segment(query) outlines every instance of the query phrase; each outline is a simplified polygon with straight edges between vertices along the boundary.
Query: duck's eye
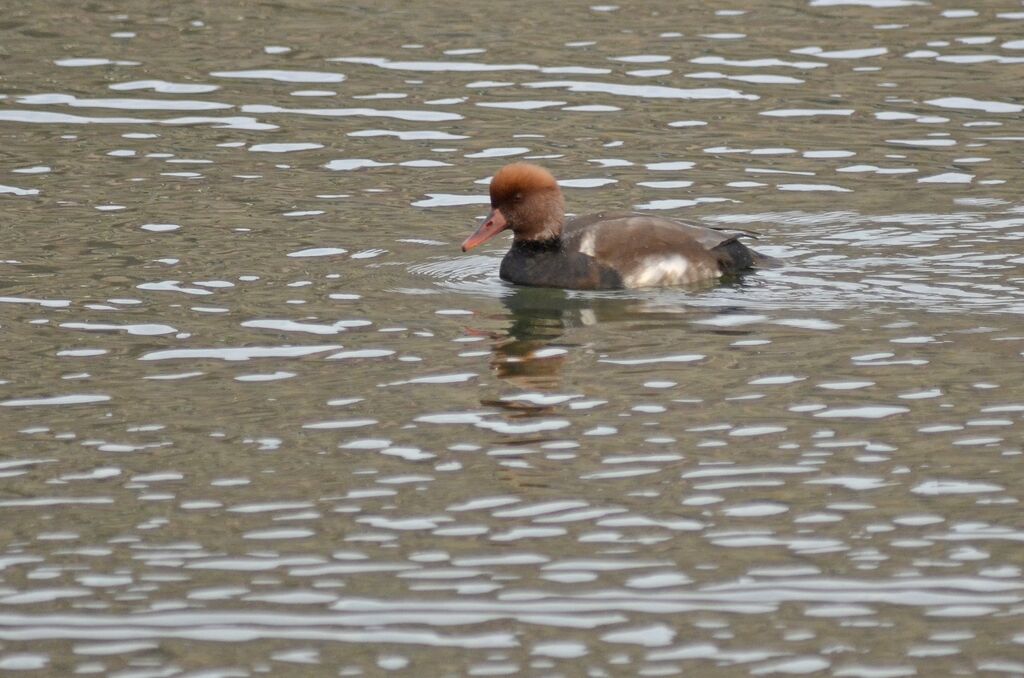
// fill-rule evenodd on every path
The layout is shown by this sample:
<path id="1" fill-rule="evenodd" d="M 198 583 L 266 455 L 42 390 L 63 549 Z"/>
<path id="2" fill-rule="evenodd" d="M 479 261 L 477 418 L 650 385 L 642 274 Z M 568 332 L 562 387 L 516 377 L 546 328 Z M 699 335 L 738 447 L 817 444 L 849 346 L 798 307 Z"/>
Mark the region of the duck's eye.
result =
<path id="1" fill-rule="evenodd" d="M 518 201 L 522 199 L 522 194 L 521 192 L 517 192 L 514 196 L 514 200 L 517 201 Z"/>

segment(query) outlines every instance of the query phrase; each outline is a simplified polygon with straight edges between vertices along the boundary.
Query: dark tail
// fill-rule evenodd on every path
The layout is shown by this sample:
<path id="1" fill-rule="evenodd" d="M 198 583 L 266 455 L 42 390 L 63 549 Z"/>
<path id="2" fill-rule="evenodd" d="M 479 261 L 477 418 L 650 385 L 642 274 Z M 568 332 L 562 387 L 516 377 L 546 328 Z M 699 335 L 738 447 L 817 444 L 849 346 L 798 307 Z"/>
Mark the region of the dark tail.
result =
<path id="1" fill-rule="evenodd" d="M 716 256 L 720 267 L 724 274 L 736 273 L 753 268 L 764 268 L 773 266 L 777 262 L 774 258 L 760 253 L 748 247 L 735 238 L 724 242 L 715 247 L 712 251 Z"/>

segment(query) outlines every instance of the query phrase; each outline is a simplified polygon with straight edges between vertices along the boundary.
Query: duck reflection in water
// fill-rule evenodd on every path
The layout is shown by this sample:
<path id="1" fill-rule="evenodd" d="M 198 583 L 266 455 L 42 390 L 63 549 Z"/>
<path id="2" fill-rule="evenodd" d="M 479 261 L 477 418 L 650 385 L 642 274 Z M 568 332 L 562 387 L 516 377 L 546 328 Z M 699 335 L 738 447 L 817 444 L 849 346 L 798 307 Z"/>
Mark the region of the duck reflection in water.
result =
<path id="1" fill-rule="evenodd" d="M 497 377 L 523 389 L 551 390 L 560 387 L 561 373 L 568 355 L 565 344 L 557 345 L 567 327 L 589 324 L 578 317 L 587 311 L 585 305 L 573 301 L 564 290 L 541 288 L 515 288 L 509 296 L 501 298 L 508 311 L 511 322 L 505 333 L 492 335 L 493 343 L 490 363 Z"/>
<path id="2" fill-rule="evenodd" d="M 622 298 L 617 295 L 602 297 L 548 288 L 515 287 L 502 301 L 509 312 L 510 323 L 505 333 L 492 335 L 493 342 L 491 364 L 498 377 L 524 389 L 552 390 L 560 387 L 563 368 L 574 344 L 561 339 L 568 329 L 595 326 L 599 323 L 635 320 L 652 320 L 652 313 L 659 316 L 658 309 L 646 301 L 634 298 Z M 668 313 L 668 309 L 659 309 L 664 313 Z"/>
<path id="3" fill-rule="evenodd" d="M 745 311 L 732 305 L 711 310 L 696 308 L 671 295 L 655 294 L 639 297 L 624 297 L 617 293 L 602 295 L 547 288 L 517 287 L 501 300 L 507 310 L 510 322 L 506 331 L 491 333 L 492 349 L 490 363 L 496 376 L 523 390 L 556 390 L 561 387 L 563 370 L 573 348 L 582 345 L 566 339 L 565 335 L 574 328 L 592 327 L 599 324 L 634 323 L 645 325 L 650 323 L 675 325 L 683 314 L 718 315 Z M 704 327 L 700 331 L 718 334 L 741 335 L 750 334 L 746 329 L 716 327 Z M 501 401 L 500 406 L 535 410 L 537 406 L 521 401 Z M 730 282 L 728 287 L 742 287 L 745 283 L 740 279 Z"/>

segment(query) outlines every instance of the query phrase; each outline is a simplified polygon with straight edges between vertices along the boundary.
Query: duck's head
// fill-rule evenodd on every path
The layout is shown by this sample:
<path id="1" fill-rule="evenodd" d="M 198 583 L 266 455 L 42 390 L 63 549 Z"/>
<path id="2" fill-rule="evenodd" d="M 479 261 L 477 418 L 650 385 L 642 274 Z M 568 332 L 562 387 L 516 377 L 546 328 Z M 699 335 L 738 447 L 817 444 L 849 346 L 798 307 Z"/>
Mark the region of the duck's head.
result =
<path id="1" fill-rule="evenodd" d="M 504 166 L 492 179 L 490 185 L 491 212 L 480 227 L 462 243 L 462 250 L 467 251 L 483 243 L 507 228 L 512 230 L 516 241 L 544 241 L 559 237 L 564 219 L 564 199 L 556 181 L 548 171 L 538 166 L 527 163 L 515 163 Z"/>

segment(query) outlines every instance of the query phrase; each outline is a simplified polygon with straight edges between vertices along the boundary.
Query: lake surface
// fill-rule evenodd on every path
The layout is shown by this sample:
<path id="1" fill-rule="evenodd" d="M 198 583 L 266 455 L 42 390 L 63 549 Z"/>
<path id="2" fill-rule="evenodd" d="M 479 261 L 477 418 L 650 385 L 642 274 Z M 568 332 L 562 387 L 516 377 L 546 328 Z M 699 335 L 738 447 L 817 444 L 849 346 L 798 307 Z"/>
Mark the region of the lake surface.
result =
<path id="1" fill-rule="evenodd" d="M 1024 356 L 1024 95 L 1024 8 L 1019 1 L 819 0 L 583 3 L 381 2 L 166 3 L 129 0 L 117 3 L 25 3 L 8 8 L 0 25 L 3 245 L 0 270 L 0 673 L 6 675 L 221 676 L 280 675 L 540 676 L 793 675 L 855 676 L 1024 675 L 1024 518 Z M 711 288 L 592 293 L 514 288 L 496 278 L 504 237 L 464 256 L 457 247 L 485 211 L 488 178 L 507 161 L 541 162 L 561 179 L 571 212 L 629 208 L 760 234 L 756 245 L 781 265 Z"/>

